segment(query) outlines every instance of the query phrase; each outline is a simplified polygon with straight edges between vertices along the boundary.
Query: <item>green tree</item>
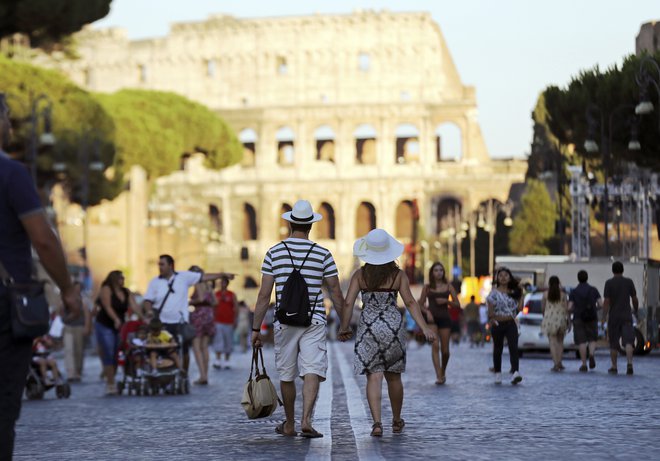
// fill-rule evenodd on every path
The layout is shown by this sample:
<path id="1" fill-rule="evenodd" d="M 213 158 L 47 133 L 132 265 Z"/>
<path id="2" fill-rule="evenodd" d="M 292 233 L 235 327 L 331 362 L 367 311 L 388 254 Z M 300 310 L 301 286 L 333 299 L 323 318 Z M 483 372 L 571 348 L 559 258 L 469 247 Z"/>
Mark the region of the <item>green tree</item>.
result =
<path id="1" fill-rule="evenodd" d="M 531 179 L 527 181 L 526 191 L 522 198 L 521 209 L 514 219 L 513 226 L 509 235 L 509 247 L 512 254 L 522 255 L 529 254 L 550 254 L 549 243 L 554 234 L 554 226 L 557 215 L 555 207 L 544 183 L 538 180 Z"/>
<path id="2" fill-rule="evenodd" d="M 37 159 L 37 183 L 39 187 L 62 179 L 70 189 L 74 200 L 80 201 L 79 190 L 84 169 L 81 163 L 82 158 L 81 141 L 84 137 L 99 139 L 99 159 L 106 165 L 112 165 L 115 160 L 115 150 L 112 142 L 114 127 L 113 121 L 95 98 L 89 93 L 75 85 L 58 72 L 19 62 L 0 56 L 0 88 L 8 94 L 8 102 L 11 112 L 10 116 L 14 130 L 12 143 L 7 149 L 11 154 L 27 163 L 31 161 L 28 154 L 31 138 L 32 124 L 31 120 L 32 108 L 35 107 L 38 121 L 37 134 L 43 133 L 45 128 L 42 114 L 49 104 L 51 108 L 52 130 L 56 139 L 56 144 L 47 150 L 39 149 Z M 110 181 L 100 173 L 92 172 L 89 176 L 89 204 L 95 204 L 102 198 L 111 198 L 119 191 L 120 181 Z M 52 166 L 56 162 L 65 162 L 66 171 L 63 177 L 56 176 Z M 36 98 L 40 98 L 38 103 L 34 105 Z M 88 146 L 87 155 L 91 154 Z"/>
<path id="3" fill-rule="evenodd" d="M 600 126 L 590 132 L 586 114 L 590 107 L 599 106 L 601 113 L 593 108 L 591 112 L 600 125 L 602 117 L 606 135 L 610 134 L 612 139 L 611 154 L 613 172 L 625 168 L 625 162 L 631 162 L 660 171 L 660 133 L 658 129 L 658 107 L 652 114 L 639 117 L 638 133 L 642 149 L 638 151 L 629 151 L 627 147 L 632 135 L 634 120 L 634 107 L 640 100 L 640 91 L 635 78 L 640 69 L 641 57 L 632 55 L 625 58 L 621 66 L 614 66 L 603 72 L 597 67 L 583 71 L 564 88 L 549 86 L 540 97 L 537 107 L 542 106 L 542 111 L 534 111 L 533 120 L 547 130 L 549 140 L 557 145 L 570 146 L 575 150 L 576 157 L 573 162 L 579 164 L 585 162 L 594 169 L 601 169 L 603 161 L 602 152 L 585 152 L 584 141 L 589 137 L 594 137 L 602 149 Z M 611 134 L 609 116 L 613 110 L 625 106 L 612 117 Z M 534 151 L 532 156 L 535 163 L 540 162 Z M 653 58 L 660 64 L 660 52 Z M 658 96 L 651 87 L 651 96 Z M 541 152 L 541 156 L 548 155 Z"/>
<path id="4" fill-rule="evenodd" d="M 117 149 L 117 161 L 115 165 L 119 171 L 123 172 L 132 165 L 142 165 L 151 177 L 165 175 L 179 169 L 182 153 L 194 151 L 204 152 L 207 156 L 207 163 L 209 167 L 218 169 L 239 162 L 242 156 L 242 147 L 236 136 L 220 117 L 206 107 L 173 93 L 141 90 L 122 90 L 113 94 L 98 94 L 96 97 L 114 121 L 115 128 L 113 141 Z"/>
<path id="5" fill-rule="evenodd" d="M 48 48 L 68 36 L 80 30 L 85 25 L 93 22 L 104 17 L 109 13 L 111 0 L 1 0 L 0 5 L 0 38 L 19 33 L 27 35 L 30 39 L 31 46 Z"/>

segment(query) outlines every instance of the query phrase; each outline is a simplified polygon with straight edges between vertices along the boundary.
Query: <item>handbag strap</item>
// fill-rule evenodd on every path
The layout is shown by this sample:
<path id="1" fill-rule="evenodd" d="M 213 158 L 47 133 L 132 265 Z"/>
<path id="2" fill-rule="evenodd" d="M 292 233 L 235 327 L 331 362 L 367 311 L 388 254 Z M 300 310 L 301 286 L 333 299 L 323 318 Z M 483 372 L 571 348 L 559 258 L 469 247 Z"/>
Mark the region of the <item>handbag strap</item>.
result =
<path id="1" fill-rule="evenodd" d="M 258 367 L 258 357 L 257 348 L 253 347 L 252 357 L 251 362 L 251 367 L 249 379 L 251 381 L 253 377 L 254 374 L 255 377 L 259 374 Z M 255 369 L 255 365 L 256 367 L 256 376 L 254 373 Z"/>

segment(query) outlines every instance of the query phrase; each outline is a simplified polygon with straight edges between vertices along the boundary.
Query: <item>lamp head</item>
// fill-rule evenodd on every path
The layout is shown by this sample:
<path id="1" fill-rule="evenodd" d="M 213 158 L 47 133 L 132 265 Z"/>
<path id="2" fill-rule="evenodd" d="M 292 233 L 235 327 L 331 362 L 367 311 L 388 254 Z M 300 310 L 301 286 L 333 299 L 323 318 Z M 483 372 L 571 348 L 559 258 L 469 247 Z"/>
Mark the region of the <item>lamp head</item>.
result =
<path id="1" fill-rule="evenodd" d="M 644 100 L 639 103 L 635 108 L 635 114 L 640 115 L 648 114 L 654 111 L 654 106 L 652 102 L 647 100 Z"/>

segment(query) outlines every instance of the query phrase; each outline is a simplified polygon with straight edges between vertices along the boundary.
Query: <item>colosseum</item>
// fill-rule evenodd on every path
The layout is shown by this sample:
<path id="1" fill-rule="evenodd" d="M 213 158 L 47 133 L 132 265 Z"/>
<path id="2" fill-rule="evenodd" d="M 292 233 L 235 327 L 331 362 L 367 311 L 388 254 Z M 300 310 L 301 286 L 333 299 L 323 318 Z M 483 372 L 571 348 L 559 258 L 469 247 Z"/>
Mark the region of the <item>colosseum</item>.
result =
<path id="1" fill-rule="evenodd" d="M 378 225 L 408 244 L 403 264 L 415 261 L 418 269 L 434 257 L 442 257 L 447 239 L 476 235 L 475 222 L 487 208 L 483 203 L 506 203 L 512 184 L 524 181 L 526 161 L 490 159 L 479 125 L 475 88 L 463 85 L 439 27 L 428 13 L 357 11 L 352 14 L 246 19 L 217 14 L 204 21 L 173 24 L 167 37 L 130 41 L 121 29 L 85 30 L 77 36 L 81 59 L 58 65 L 77 83 L 93 91 L 111 92 L 128 87 L 176 92 L 211 107 L 233 127 L 244 146 L 243 163 L 216 172 L 205 168 L 201 159 L 193 155 L 182 170 L 157 180 L 145 214 L 147 243 L 133 248 L 144 253 L 130 260 L 153 261 L 159 252 L 171 252 L 184 265 L 194 261 L 213 269 L 232 270 L 257 281 L 263 253 L 288 232 L 279 215 L 300 198 L 308 199 L 325 219 L 312 230 L 312 238 L 332 251 L 342 274 L 347 277 L 354 265 L 352 241 Z M 460 244 L 448 253 L 462 260 Z"/>

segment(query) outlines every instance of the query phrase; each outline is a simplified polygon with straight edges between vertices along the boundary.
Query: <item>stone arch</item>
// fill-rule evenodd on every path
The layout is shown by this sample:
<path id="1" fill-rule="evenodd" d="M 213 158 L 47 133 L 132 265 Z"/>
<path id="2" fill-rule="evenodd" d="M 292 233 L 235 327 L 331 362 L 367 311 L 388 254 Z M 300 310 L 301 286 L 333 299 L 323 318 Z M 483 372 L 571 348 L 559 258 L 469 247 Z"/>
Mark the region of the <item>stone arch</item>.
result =
<path id="1" fill-rule="evenodd" d="M 356 163 L 361 164 L 375 164 L 377 159 L 376 151 L 377 143 L 377 131 L 370 124 L 361 124 L 355 129 L 354 134 L 356 149 Z"/>
<path id="2" fill-rule="evenodd" d="M 436 139 L 436 158 L 438 162 L 443 161 L 458 161 L 464 157 L 462 142 L 462 132 L 460 127 L 456 124 L 452 122 L 446 122 L 437 126 L 435 131 Z"/>
<path id="3" fill-rule="evenodd" d="M 370 231 L 376 228 L 376 214 L 375 207 L 370 202 L 364 201 L 361 202 L 356 211 L 356 226 L 355 230 L 357 238 L 364 236 Z"/>
<path id="4" fill-rule="evenodd" d="M 335 213 L 333 208 L 328 202 L 323 202 L 318 209 L 318 213 L 322 215 L 323 219 L 315 224 L 317 233 L 317 237 L 320 239 L 328 239 L 335 240 Z"/>
<path id="5" fill-rule="evenodd" d="M 453 227 L 456 231 L 455 221 L 456 214 L 462 212 L 462 206 L 461 201 L 454 197 L 444 197 L 437 201 L 436 208 L 436 227 L 435 225 L 436 234 L 440 234 L 443 230 L 447 230 Z"/>
<path id="6" fill-rule="evenodd" d="M 314 137 L 316 146 L 316 160 L 320 160 L 334 162 L 335 160 L 335 134 L 331 127 L 327 125 L 322 125 L 317 128 L 314 133 Z"/>
<path id="7" fill-rule="evenodd" d="M 286 126 L 277 129 L 276 135 L 278 158 L 278 164 L 282 166 L 290 166 L 294 164 L 295 158 L 295 133 L 290 127 Z"/>
<path id="8" fill-rule="evenodd" d="M 289 235 L 290 231 L 289 226 L 289 222 L 283 219 L 281 216 L 284 213 L 292 211 L 292 206 L 287 203 L 282 203 L 279 214 L 278 239 L 282 240 L 286 239 Z"/>
<path id="9" fill-rule="evenodd" d="M 255 208 L 249 203 L 245 202 L 243 209 L 243 241 L 253 240 L 257 240 L 257 217 Z"/>
<path id="10" fill-rule="evenodd" d="M 415 125 L 408 123 L 398 124 L 395 130 L 396 145 L 395 154 L 395 162 L 398 164 L 415 163 L 419 162 L 420 149 L 419 138 L 419 131 Z"/>
<path id="11" fill-rule="evenodd" d="M 405 200 L 400 202 L 395 211 L 395 237 L 402 239 L 412 240 L 414 232 L 415 221 L 413 201 Z"/>
<path id="12" fill-rule="evenodd" d="M 256 131 L 251 128 L 246 128 L 241 130 L 239 134 L 239 139 L 243 146 L 243 158 L 241 162 L 242 166 L 251 167 L 255 166 L 256 150 L 256 145 L 258 138 Z"/>

